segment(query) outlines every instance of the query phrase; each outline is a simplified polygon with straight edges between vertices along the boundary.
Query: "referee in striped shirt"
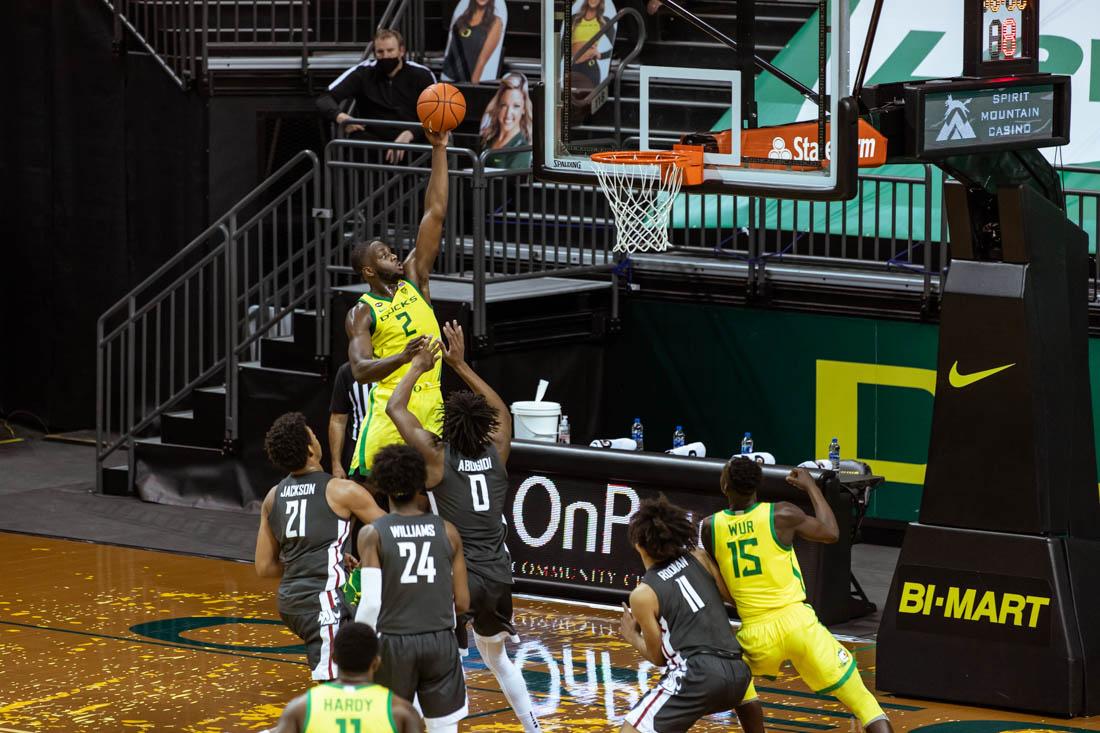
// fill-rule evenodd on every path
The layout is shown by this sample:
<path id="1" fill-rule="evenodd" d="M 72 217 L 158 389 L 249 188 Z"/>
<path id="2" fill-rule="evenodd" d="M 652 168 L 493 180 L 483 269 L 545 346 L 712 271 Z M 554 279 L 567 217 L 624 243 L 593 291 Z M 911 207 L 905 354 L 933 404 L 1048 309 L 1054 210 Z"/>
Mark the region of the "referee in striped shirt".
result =
<path id="1" fill-rule="evenodd" d="M 328 435 L 333 477 L 341 479 L 347 478 L 346 467 L 350 465 L 354 448 L 362 423 L 366 416 L 366 408 L 370 385 L 357 383 L 352 375 L 350 364 L 345 362 L 337 372 L 331 399 Z"/>

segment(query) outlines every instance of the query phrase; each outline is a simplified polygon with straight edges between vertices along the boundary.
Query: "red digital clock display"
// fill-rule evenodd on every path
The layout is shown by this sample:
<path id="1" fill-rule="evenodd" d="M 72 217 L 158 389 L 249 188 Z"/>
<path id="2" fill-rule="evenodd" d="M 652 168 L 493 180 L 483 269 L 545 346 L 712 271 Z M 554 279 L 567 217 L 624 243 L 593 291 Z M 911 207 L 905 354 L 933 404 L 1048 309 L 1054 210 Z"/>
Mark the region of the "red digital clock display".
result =
<path id="1" fill-rule="evenodd" d="M 982 60 L 986 62 L 1009 61 L 1016 61 L 1022 58 L 1023 48 L 1020 40 L 1026 29 L 1024 25 L 1028 20 L 1026 11 L 1031 0 L 983 0 L 983 23 L 985 44 L 982 53 Z"/>

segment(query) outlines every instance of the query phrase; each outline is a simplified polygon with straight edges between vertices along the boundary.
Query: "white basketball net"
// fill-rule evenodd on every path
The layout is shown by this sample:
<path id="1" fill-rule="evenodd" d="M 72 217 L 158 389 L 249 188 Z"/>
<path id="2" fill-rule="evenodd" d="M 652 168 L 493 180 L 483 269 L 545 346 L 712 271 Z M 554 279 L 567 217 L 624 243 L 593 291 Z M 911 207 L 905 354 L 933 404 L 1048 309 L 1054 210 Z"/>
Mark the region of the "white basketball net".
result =
<path id="1" fill-rule="evenodd" d="M 668 230 L 670 212 L 683 180 L 683 170 L 674 164 L 636 163 L 606 163 L 594 160 L 592 164 L 604 192 L 608 199 L 616 221 L 616 242 L 613 248 L 615 252 L 665 251 L 670 245 Z"/>

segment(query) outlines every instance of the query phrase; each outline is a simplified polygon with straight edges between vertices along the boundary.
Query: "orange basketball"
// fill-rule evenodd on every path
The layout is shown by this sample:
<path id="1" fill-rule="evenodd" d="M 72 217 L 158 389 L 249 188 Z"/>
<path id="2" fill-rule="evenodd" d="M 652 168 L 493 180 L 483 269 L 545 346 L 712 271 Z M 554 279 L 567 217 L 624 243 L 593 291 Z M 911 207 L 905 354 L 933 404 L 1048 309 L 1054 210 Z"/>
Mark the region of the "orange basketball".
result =
<path id="1" fill-rule="evenodd" d="M 466 102 L 463 95 L 455 86 L 445 83 L 436 83 L 426 88 L 420 95 L 417 102 L 417 114 L 424 128 L 433 132 L 449 132 L 459 125 L 465 118 L 466 110 Z"/>

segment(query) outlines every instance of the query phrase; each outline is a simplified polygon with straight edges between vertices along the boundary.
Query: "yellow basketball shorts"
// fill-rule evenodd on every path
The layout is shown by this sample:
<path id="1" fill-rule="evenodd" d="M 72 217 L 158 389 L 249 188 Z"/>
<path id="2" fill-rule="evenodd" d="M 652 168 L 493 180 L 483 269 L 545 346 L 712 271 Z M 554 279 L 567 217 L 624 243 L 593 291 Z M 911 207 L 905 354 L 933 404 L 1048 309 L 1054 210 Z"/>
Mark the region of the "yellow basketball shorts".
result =
<path id="1" fill-rule="evenodd" d="M 374 386 L 369 393 L 366 416 L 361 425 L 352 459 L 350 473 L 369 476 L 374 457 L 381 448 L 391 444 L 404 442 L 399 432 L 385 412 L 392 389 Z M 425 429 L 436 434 L 441 434 L 443 418 L 443 400 L 439 384 L 429 385 L 416 384 L 409 401 L 409 408 Z"/>
<path id="2" fill-rule="evenodd" d="M 847 649 L 837 641 L 819 621 L 811 606 L 804 604 L 792 604 L 760 619 L 744 623 L 736 637 L 742 648 L 742 656 L 754 675 L 775 679 L 783 662 L 789 659 L 806 684 L 817 693 L 826 694 L 834 691 L 846 683 L 856 672 L 855 659 Z"/>

